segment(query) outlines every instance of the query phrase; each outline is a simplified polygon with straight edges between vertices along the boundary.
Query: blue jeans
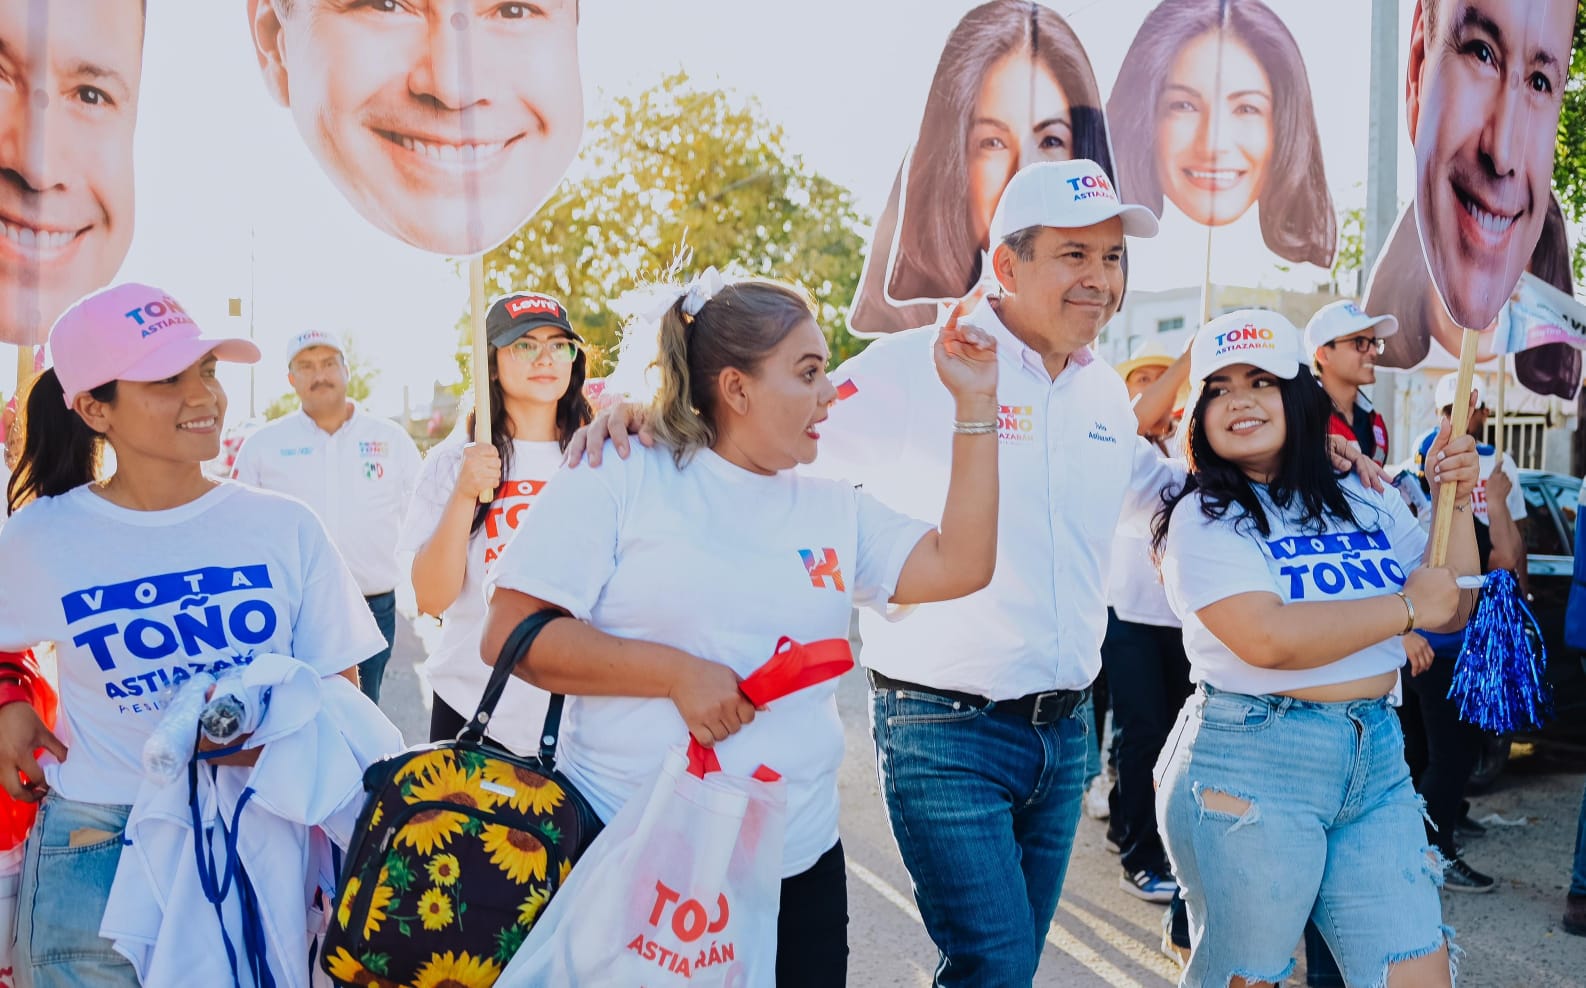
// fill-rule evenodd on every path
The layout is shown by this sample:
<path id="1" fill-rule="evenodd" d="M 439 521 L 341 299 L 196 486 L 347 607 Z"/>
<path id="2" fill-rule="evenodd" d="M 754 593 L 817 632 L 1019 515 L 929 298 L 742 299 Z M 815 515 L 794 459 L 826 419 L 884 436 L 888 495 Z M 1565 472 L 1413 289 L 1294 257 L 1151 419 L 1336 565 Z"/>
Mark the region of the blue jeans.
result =
<path id="1" fill-rule="evenodd" d="M 378 703 L 385 670 L 394 646 L 396 627 L 396 602 L 394 591 L 365 597 L 365 601 L 386 642 L 386 649 L 359 663 L 360 689 L 371 701 Z"/>
<path id="2" fill-rule="evenodd" d="M 1442 859 L 1427 843 L 1420 802 L 1411 785 L 1398 718 L 1386 698 L 1339 703 L 1313 703 L 1280 696 L 1247 696 L 1204 687 L 1187 701 L 1159 759 L 1157 808 L 1167 849 L 1188 909 L 1192 951 L 1181 985 L 1226 984 L 1233 975 L 1281 984 L 1292 968 L 1292 955 L 1308 918 L 1316 924 L 1349 984 L 1382 984 L 1390 964 L 1431 953 L 1449 941 L 1438 895 Z"/>
<path id="3" fill-rule="evenodd" d="M 1569 895 L 1586 896 L 1586 792 L 1583 792 L 1582 804 L 1577 827 L 1577 840 Z"/>
<path id="4" fill-rule="evenodd" d="M 45 796 L 26 846 L 17 911 L 15 966 L 18 988 L 136 988 L 138 980 L 132 966 L 98 932 L 121 852 L 123 832 L 130 807 L 73 802 L 52 794 Z M 95 831 L 110 835 L 71 847 L 73 832 Z"/>
<path id="5" fill-rule="evenodd" d="M 940 953 L 934 984 L 1028 988 L 1033 979 L 1060 894 L 1079 818 L 1089 737 L 1086 722 L 1077 714 L 1041 727 L 991 709 L 979 710 L 929 693 L 898 690 L 872 690 L 872 723 L 880 782 L 892 832 L 912 882 L 914 896 L 928 932 Z"/>

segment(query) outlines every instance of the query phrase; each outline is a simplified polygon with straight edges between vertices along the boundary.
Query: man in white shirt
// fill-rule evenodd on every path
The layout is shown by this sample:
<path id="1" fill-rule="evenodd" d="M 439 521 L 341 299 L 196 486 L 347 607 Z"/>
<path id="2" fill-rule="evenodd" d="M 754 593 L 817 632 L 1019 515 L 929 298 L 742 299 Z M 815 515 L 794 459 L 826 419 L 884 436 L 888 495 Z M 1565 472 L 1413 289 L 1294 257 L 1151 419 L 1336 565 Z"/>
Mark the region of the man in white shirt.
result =
<path id="1" fill-rule="evenodd" d="M 1153 237 L 1158 225 L 1149 210 L 1120 203 L 1105 172 L 1091 161 L 1034 164 L 1016 174 L 1002 195 L 991 225 L 992 267 L 1001 291 L 963 319 L 997 338 L 1001 497 L 997 570 L 990 587 L 959 600 L 924 606 L 897 623 L 861 614 L 862 662 L 871 670 L 873 727 L 882 792 L 923 919 L 939 951 L 937 985 L 1030 985 L 1062 886 L 1080 811 L 1088 738 L 1079 710 L 1100 667 L 1112 536 L 1133 487 L 1155 493 L 1171 476 L 1143 441 L 1122 380 L 1089 349 L 1123 297 L 1125 236 Z M 831 375 L 844 396 L 830 411 L 816 469 L 849 477 L 896 510 L 922 518 L 940 512 L 947 486 L 952 399 L 931 375 L 929 327 L 880 339 Z"/>
<path id="2" fill-rule="evenodd" d="M 301 401 L 301 410 L 263 426 L 247 438 L 237 455 L 232 476 L 243 483 L 291 495 L 305 501 L 320 518 L 352 572 L 387 643 L 386 649 L 358 665 L 362 690 L 376 703 L 395 636 L 395 588 L 401 575 L 395 549 L 402 516 L 416 482 L 421 459 L 413 441 L 397 424 L 366 414 L 347 398 L 348 369 L 342 345 L 330 334 L 313 329 L 294 337 L 288 348 L 288 380 Z"/>

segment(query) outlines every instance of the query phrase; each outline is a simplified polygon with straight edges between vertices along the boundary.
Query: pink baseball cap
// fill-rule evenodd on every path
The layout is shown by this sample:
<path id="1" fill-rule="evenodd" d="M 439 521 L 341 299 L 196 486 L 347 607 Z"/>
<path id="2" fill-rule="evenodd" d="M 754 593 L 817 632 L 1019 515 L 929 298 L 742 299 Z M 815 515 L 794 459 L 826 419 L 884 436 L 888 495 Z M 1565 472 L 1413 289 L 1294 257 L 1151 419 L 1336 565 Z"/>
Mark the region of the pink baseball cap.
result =
<path id="1" fill-rule="evenodd" d="M 212 351 L 219 360 L 250 364 L 260 360 L 260 349 L 244 338 L 207 338 L 180 304 L 166 292 L 145 284 L 121 283 L 82 298 L 57 319 L 50 333 L 49 346 L 68 408 L 78 395 L 115 380 L 153 382 L 177 375 Z"/>

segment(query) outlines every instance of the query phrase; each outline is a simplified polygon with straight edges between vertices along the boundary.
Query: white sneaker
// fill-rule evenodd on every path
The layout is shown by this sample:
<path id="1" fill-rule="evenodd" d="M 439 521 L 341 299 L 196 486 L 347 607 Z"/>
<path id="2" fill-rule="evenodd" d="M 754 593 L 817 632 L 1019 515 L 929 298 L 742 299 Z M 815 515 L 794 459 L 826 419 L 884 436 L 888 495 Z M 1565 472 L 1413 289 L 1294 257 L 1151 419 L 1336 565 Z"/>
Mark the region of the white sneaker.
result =
<path id="1" fill-rule="evenodd" d="M 1113 784 L 1110 772 L 1104 770 L 1092 780 L 1084 796 L 1083 802 L 1085 814 L 1092 819 L 1105 820 L 1110 817 L 1109 793 Z"/>

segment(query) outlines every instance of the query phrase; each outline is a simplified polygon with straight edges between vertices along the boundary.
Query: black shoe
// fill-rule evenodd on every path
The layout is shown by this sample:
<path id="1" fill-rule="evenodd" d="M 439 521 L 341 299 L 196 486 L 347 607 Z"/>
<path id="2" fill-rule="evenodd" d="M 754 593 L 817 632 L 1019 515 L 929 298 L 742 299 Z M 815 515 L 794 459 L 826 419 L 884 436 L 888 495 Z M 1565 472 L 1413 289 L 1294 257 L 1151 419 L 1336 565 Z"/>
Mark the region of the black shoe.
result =
<path id="1" fill-rule="evenodd" d="M 1453 857 L 1445 866 L 1443 888 L 1448 891 L 1467 893 L 1490 893 L 1496 886 L 1496 879 L 1472 869 L 1461 857 Z"/>
<path id="2" fill-rule="evenodd" d="M 1562 926 L 1565 932 L 1577 936 L 1586 936 L 1586 895 L 1576 895 L 1572 894 L 1567 896 L 1565 911 L 1562 918 Z"/>
<path id="3" fill-rule="evenodd" d="M 1467 812 L 1455 823 L 1455 832 L 1458 836 L 1467 837 L 1484 837 L 1487 833 L 1487 827 L 1473 819 Z"/>

